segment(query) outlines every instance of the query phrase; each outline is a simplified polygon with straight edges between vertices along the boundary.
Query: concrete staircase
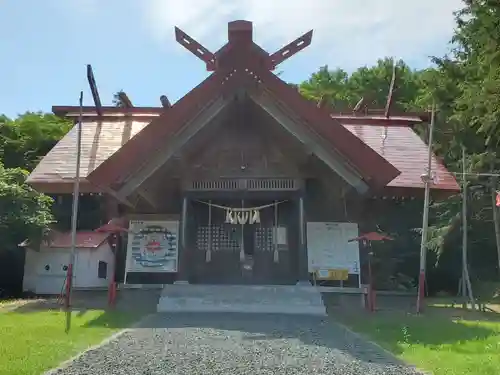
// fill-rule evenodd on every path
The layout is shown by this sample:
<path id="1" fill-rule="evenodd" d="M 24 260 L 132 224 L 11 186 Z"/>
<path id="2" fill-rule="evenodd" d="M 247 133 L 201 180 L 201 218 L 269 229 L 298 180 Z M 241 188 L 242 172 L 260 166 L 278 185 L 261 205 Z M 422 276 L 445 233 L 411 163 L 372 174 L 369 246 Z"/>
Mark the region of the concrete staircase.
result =
<path id="1" fill-rule="evenodd" d="M 157 307 L 157 312 L 220 312 L 243 313 L 262 313 L 326 315 L 326 310 L 320 292 L 312 286 L 293 285 L 287 286 L 237 285 L 225 285 L 176 284 L 164 286 Z"/>

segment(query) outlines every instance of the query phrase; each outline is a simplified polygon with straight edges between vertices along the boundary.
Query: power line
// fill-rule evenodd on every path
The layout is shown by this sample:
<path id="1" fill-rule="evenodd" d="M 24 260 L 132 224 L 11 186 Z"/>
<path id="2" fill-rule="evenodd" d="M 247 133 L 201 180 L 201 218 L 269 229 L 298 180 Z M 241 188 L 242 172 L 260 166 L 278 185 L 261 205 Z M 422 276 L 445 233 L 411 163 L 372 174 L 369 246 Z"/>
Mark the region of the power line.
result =
<path id="1" fill-rule="evenodd" d="M 456 176 L 461 176 L 463 175 L 481 177 L 481 176 L 488 177 L 500 177 L 500 174 L 490 173 L 475 173 L 469 172 L 465 173 L 459 172 L 454 172 L 448 171 L 452 174 Z"/>

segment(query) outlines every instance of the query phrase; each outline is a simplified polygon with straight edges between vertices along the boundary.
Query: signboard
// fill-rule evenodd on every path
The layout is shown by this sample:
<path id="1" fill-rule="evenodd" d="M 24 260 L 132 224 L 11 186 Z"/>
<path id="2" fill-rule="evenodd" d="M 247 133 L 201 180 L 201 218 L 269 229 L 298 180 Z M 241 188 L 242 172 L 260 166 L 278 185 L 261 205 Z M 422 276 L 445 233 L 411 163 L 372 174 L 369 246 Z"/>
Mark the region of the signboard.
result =
<path id="1" fill-rule="evenodd" d="M 345 279 L 345 270 L 350 274 L 360 274 L 360 267 L 359 244 L 356 242 L 348 242 L 350 239 L 358 236 L 358 225 L 354 223 L 314 222 L 307 222 L 307 240 L 308 268 L 311 273 L 321 270 L 325 276 L 328 271 L 328 276 L 324 278 L 341 280 Z"/>
<path id="2" fill-rule="evenodd" d="M 316 275 L 317 279 L 322 280 L 341 280 L 343 281 L 348 280 L 349 270 L 345 269 L 334 269 L 328 270 L 321 269 L 316 272 Z"/>
<path id="3" fill-rule="evenodd" d="M 178 221 L 161 221 L 139 220 L 130 220 L 127 250 L 127 272 L 177 272 L 178 262 Z"/>

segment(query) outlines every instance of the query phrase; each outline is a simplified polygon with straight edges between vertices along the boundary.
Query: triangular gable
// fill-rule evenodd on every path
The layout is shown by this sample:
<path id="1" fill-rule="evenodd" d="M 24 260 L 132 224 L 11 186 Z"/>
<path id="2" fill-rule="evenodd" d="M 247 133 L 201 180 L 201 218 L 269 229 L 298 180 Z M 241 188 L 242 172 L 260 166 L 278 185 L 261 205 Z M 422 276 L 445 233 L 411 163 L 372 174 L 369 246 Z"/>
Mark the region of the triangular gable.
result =
<path id="1" fill-rule="evenodd" d="M 273 68 L 275 63 L 264 60 L 271 57 L 276 60 L 275 54 L 270 56 L 264 53 L 261 48 L 251 41 L 230 37 L 230 42 L 218 52 L 219 68 L 200 84 L 148 125 L 87 177 L 89 181 L 99 186 L 110 187 L 118 185 L 146 165 L 150 156 L 165 147 L 166 142 L 184 130 L 189 122 L 220 101 L 220 105 L 215 110 L 224 105 L 224 100 L 243 88 L 255 97 L 259 98 L 259 92 L 268 92 L 297 117 L 301 119 L 302 126 L 307 127 L 327 142 L 327 151 L 337 153 L 358 173 L 367 184 L 373 187 L 383 187 L 400 174 L 397 169 L 346 129 L 326 112 L 305 99 L 293 88 L 281 80 L 269 70 Z M 213 61 L 215 55 L 211 54 L 208 58 L 209 63 Z"/>
<path id="2" fill-rule="evenodd" d="M 150 123 L 86 177 L 92 183 L 98 186 L 109 187 L 113 185 L 124 181 L 130 174 L 134 172 L 144 164 L 150 154 L 154 152 L 164 144 L 165 140 L 179 132 L 189 119 L 193 117 L 201 111 L 211 100 L 220 87 L 220 79 L 217 73 L 213 73 L 199 85 L 179 100 L 170 108 L 164 112 Z"/>
<path id="3" fill-rule="evenodd" d="M 330 113 L 316 106 L 311 101 L 307 100 L 294 88 L 283 81 L 271 72 L 260 72 L 260 77 L 266 89 L 270 91 L 277 100 L 280 101 L 292 111 L 299 115 L 312 130 L 317 132 L 321 137 L 328 141 L 333 148 L 360 172 L 366 182 L 375 187 L 383 187 L 399 175 L 400 171 L 365 143 L 346 129 L 341 123 L 331 118 Z"/>

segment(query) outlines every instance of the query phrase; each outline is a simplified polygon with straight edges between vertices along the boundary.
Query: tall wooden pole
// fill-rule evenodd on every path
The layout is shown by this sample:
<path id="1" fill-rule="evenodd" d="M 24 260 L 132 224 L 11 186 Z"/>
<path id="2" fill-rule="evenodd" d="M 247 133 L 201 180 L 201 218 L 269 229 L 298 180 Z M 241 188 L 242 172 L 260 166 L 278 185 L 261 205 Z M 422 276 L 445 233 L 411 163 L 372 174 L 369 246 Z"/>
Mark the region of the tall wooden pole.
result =
<path id="1" fill-rule="evenodd" d="M 67 272 L 67 281 L 66 304 L 66 332 L 69 332 L 71 325 L 71 297 L 73 285 L 73 273 L 76 254 L 76 239 L 77 225 L 78 209 L 79 195 L 80 175 L 81 153 L 82 123 L 83 92 L 81 91 L 79 101 L 80 108 L 79 117 L 77 125 L 77 134 L 76 167 L 74 184 L 72 209 L 71 228 L 71 248 L 70 259 Z"/>
<path id="2" fill-rule="evenodd" d="M 423 220 L 422 227 L 420 263 L 419 282 L 417 304 L 417 313 L 421 313 L 425 296 L 426 278 L 426 262 L 428 226 L 430 199 L 430 189 L 432 181 L 432 151 L 433 135 L 435 120 L 435 102 L 432 105 L 431 119 L 428 142 L 428 161 L 426 173 L 422 177 L 425 188 L 424 199 Z"/>

